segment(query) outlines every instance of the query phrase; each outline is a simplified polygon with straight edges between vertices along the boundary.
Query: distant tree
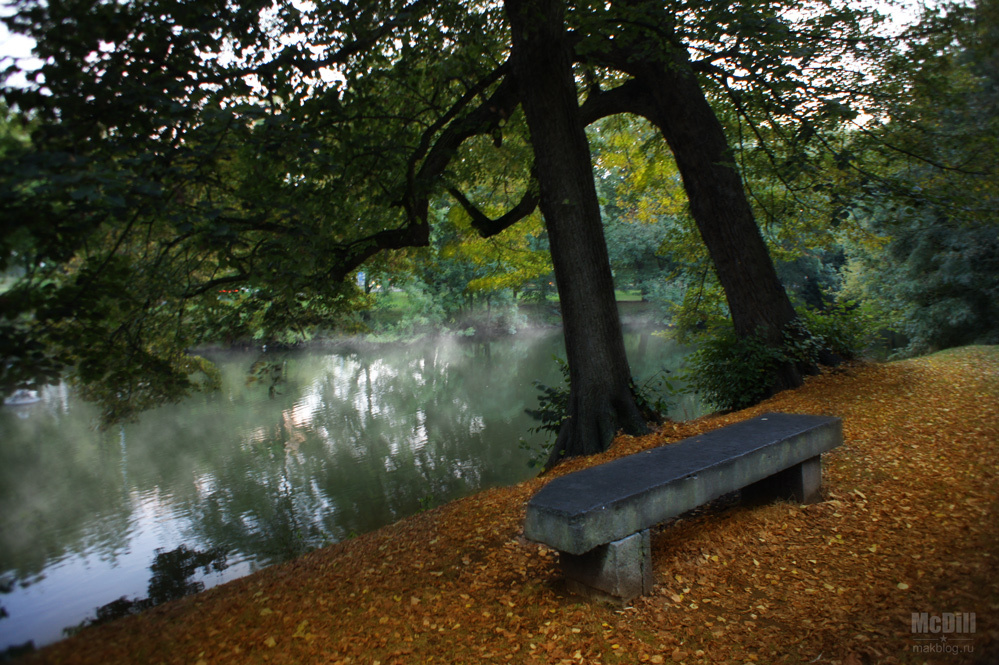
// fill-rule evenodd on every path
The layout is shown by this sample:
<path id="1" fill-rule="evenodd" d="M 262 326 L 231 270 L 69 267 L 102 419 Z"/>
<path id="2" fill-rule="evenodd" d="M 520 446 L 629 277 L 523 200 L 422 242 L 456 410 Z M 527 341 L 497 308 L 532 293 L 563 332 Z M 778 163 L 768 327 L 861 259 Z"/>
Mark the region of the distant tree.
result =
<path id="1" fill-rule="evenodd" d="M 656 297 L 670 277 L 674 267 L 672 259 L 660 250 L 666 237 L 674 231 L 676 219 L 686 215 L 686 198 L 678 172 L 666 146 L 642 118 L 620 115 L 593 123 L 588 129 L 593 155 L 597 189 L 600 200 L 609 255 L 617 288 L 639 288 L 644 299 Z"/>
<path id="2" fill-rule="evenodd" d="M 878 304 L 908 339 L 910 352 L 920 352 L 975 342 L 999 343 L 999 70 L 995 69 L 999 40 L 999 2 L 985 0 L 974 5 L 947 4 L 929 11 L 904 36 L 907 49 L 887 61 L 880 74 L 885 82 L 888 105 L 883 121 L 856 138 L 853 150 L 871 165 L 854 179 L 859 192 L 852 201 L 851 214 L 863 232 L 848 236 L 847 294 Z"/>

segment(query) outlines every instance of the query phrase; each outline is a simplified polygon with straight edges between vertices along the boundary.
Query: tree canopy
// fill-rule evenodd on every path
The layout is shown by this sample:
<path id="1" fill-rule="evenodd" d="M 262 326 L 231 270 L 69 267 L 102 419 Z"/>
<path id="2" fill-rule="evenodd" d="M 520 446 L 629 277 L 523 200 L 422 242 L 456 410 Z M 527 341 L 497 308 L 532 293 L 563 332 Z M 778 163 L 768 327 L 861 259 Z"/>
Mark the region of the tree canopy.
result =
<path id="1" fill-rule="evenodd" d="M 185 351 L 219 333 L 219 321 L 252 321 L 272 332 L 334 320 L 366 302 L 352 275 L 381 252 L 428 245 L 445 222 L 491 238 L 542 208 L 560 289 L 575 289 L 589 270 L 559 259 L 552 225 L 570 219 L 561 199 L 551 198 L 552 178 L 579 167 L 575 182 L 594 178 L 587 149 L 547 162 L 542 156 L 570 145 L 568 137 L 543 147 L 550 134 L 533 126 L 530 98 L 550 109 L 557 85 L 541 80 L 541 60 L 518 61 L 518 51 L 533 51 L 530 34 L 547 26 L 569 60 L 561 75 L 574 94 L 564 119 L 567 128 L 622 114 L 648 119 L 646 160 L 671 160 L 684 192 L 671 209 L 698 229 L 737 332 L 780 346 L 794 330 L 795 313 L 770 256 L 793 258 L 841 233 L 902 242 L 878 224 L 919 186 L 928 204 L 975 210 L 986 235 L 994 221 L 994 149 L 970 138 L 994 128 L 994 87 L 989 89 L 994 2 L 945 8 L 900 39 L 885 35 L 879 14 L 834 0 L 799 3 L 629 0 L 621 3 L 522 1 L 499 4 L 450 0 L 374 1 L 353 4 L 293 2 L 18 2 L 7 26 L 34 39 L 42 67 L 28 74 L 29 87 L 4 87 L 4 98 L 30 130 L 31 142 L 4 140 L 0 190 L 8 225 L 0 243 L 0 269 L 21 275 L 2 297 L 0 382 L 5 390 L 50 380 L 69 368 L 115 418 L 212 382 L 211 368 Z M 611 395 L 612 417 L 599 427 L 598 448 L 624 423 L 636 420 L 627 397 Z M 799 359 L 777 365 L 770 389 L 794 386 L 812 362 Z M 947 194 L 955 174 L 982 186 L 959 205 Z M 520 240 L 522 279 L 546 268 L 530 254 L 538 248 Z M 605 241 L 596 228 L 583 244 L 599 250 L 594 275 L 608 262 Z M 879 243 L 862 241 L 850 260 L 857 269 Z M 586 363 L 588 338 L 575 341 L 577 370 Z M 951 141 L 933 141 L 927 129 L 950 130 Z M 888 302 L 859 278 L 853 288 Z M 601 371 L 619 372 L 623 354 Z M 487 251 L 467 249 L 487 266 Z"/>

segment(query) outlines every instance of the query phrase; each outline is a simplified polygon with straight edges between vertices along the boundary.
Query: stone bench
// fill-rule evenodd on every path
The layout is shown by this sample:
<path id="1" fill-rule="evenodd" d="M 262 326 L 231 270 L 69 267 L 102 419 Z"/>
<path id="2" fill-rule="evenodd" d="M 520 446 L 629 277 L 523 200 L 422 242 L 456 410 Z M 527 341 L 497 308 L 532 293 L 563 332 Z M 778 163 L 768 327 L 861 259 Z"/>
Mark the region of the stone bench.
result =
<path id="1" fill-rule="evenodd" d="M 621 603 L 650 592 L 653 584 L 649 528 L 733 491 L 742 490 L 743 497 L 756 501 L 786 498 L 804 504 L 820 499 L 821 469 L 820 454 L 842 444 L 842 422 L 834 417 L 772 413 L 553 479 L 528 502 L 524 530 L 526 538 L 549 545 L 559 551 L 562 568 L 571 592 Z"/>

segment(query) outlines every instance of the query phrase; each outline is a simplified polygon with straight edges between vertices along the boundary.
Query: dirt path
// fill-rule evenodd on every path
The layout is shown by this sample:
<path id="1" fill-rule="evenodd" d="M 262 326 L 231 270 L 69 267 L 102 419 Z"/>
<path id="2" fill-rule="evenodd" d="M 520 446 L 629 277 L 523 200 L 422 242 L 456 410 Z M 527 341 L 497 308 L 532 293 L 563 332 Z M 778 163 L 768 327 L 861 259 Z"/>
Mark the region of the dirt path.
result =
<path id="1" fill-rule="evenodd" d="M 640 438 L 621 437 L 606 455 L 563 465 L 560 474 L 772 410 L 834 415 L 844 418 L 845 444 L 824 459 L 826 501 L 806 507 L 783 503 L 759 508 L 718 508 L 665 527 L 654 536 L 655 593 L 622 610 L 590 605 L 562 592 L 555 553 L 521 539 L 523 505 L 544 480 L 487 491 L 144 614 L 91 629 L 31 656 L 29 663 L 371 663 L 827 663 L 999 663 L 999 347 L 974 347 L 887 365 L 863 365 L 813 378 L 804 387 L 737 414 L 666 426 L 661 433 Z M 975 632 L 912 633 L 912 614 L 937 624 L 947 612 L 968 620 L 975 613 Z"/>

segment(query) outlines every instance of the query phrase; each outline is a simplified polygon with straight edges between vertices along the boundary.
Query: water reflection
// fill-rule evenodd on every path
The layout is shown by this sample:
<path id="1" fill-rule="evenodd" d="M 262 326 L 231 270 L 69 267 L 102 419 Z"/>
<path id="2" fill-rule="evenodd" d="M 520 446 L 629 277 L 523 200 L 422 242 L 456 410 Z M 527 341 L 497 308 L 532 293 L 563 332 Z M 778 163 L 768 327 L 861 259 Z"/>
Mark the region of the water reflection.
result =
<path id="1" fill-rule="evenodd" d="M 200 569 L 184 585 L 211 586 L 315 547 L 373 529 L 425 508 L 492 485 L 513 483 L 530 476 L 529 453 L 517 445 L 533 423 L 523 410 L 537 406 L 533 378 L 550 383 L 560 379 L 550 357 L 560 351 L 560 335 L 482 343 L 423 344 L 403 348 L 349 349 L 331 353 L 219 353 L 214 358 L 223 374 L 223 390 L 146 413 L 140 422 L 100 434 L 92 426 L 95 413 L 63 388 L 46 390 L 34 406 L 0 409 L 0 574 L 13 588 L 0 601 L 9 616 L 0 620 L 0 649 L 31 639 L 40 645 L 58 638 L 63 628 L 76 625 L 116 599 L 139 597 L 147 587 L 150 560 L 184 546 L 192 551 L 229 553 L 224 567 Z M 679 351 L 660 338 L 632 335 L 626 341 L 636 374 L 651 374 L 664 364 L 676 366 Z"/>
<path id="2" fill-rule="evenodd" d="M 171 551 L 156 550 L 155 557 L 150 569 L 152 575 L 148 584 L 148 597 L 133 599 L 124 596 L 96 609 L 95 617 L 84 621 L 79 628 L 97 625 L 140 612 L 163 603 L 197 593 L 205 589 L 204 582 L 189 579 L 201 568 L 206 574 L 213 571 L 220 572 L 227 568 L 227 554 L 221 547 L 206 551 L 193 550 L 182 544 Z"/>

